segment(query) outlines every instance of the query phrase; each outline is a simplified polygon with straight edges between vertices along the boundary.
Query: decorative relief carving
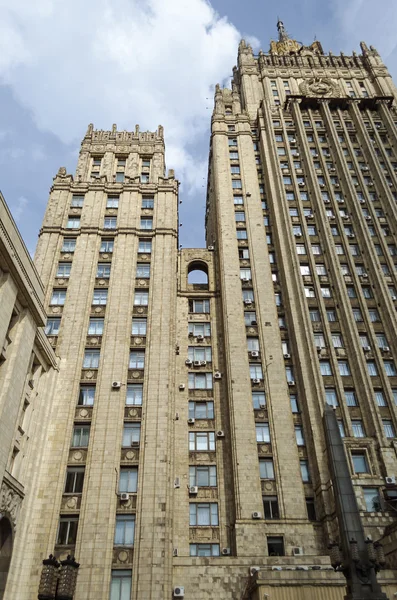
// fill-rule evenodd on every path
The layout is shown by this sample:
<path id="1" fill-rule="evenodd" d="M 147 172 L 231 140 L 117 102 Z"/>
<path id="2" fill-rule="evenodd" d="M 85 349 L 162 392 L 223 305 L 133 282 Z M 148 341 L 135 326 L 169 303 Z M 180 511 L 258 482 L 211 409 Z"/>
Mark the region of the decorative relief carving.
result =
<path id="1" fill-rule="evenodd" d="M 139 449 L 134 450 L 130 449 L 122 449 L 121 454 L 121 462 L 138 462 L 139 460 Z"/>
<path id="2" fill-rule="evenodd" d="M 190 538 L 194 540 L 200 540 L 204 541 L 217 540 L 219 539 L 219 531 L 218 529 L 207 527 L 209 528 L 191 528 L 190 533 Z"/>
<path id="3" fill-rule="evenodd" d="M 104 307 L 98 306 L 96 308 L 95 306 L 94 313 L 99 314 L 103 313 L 104 311 Z"/>
<path id="4" fill-rule="evenodd" d="M 120 496 L 118 496 L 117 509 L 118 511 L 123 512 L 128 512 L 132 510 L 136 509 L 136 499 L 137 501 L 136 495 L 130 494 L 129 497 L 128 501 L 124 501 L 122 503 L 120 500 Z"/>
<path id="5" fill-rule="evenodd" d="M 88 371 L 83 370 L 82 373 L 82 379 L 88 379 L 86 380 L 96 379 L 97 375 L 97 371 L 86 370 Z"/>
<path id="6" fill-rule="evenodd" d="M 138 280 L 138 285 L 140 286 L 144 286 L 145 288 L 148 284 L 147 280 L 140 279 L 142 280 Z"/>
<path id="7" fill-rule="evenodd" d="M 59 314 L 61 312 L 61 308 L 58 306 L 54 306 L 50 307 L 50 309 L 53 314 Z"/>
<path id="8" fill-rule="evenodd" d="M 106 285 L 106 281 L 103 279 L 99 279 L 98 281 L 98 285 L 102 286 Z"/>
<path id="9" fill-rule="evenodd" d="M 276 485 L 274 481 L 261 481 L 261 483 L 262 491 L 265 492 L 272 493 L 276 491 Z"/>
<path id="10" fill-rule="evenodd" d="M 215 452 L 190 452 L 189 455 L 189 460 L 196 463 L 200 463 L 215 462 L 216 460 L 216 456 Z"/>
<path id="11" fill-rule="evenodd" d="M 114 548 L 113 553 L 113 564 L 120 564 L 124 565 L 128 564 L 132 564 L 133 558 L 133 548 Z"/>
<path id="12" fill-rule="evenodd" d="M 91 418 L 92 411 L 91 407 L 90 409 L 84 408 L 77 408 L 76 413 L 76 418 L 89 419 Z"/>
<path id="13" fill-rule="evenodd" d="M 339 86 L 336 82 L 331 79 L 327 78 L 316 77 L 302 82 L 299 86 L 299 89 L 302 94 L 306 96 L 313 97 L 317 96 L 324 97 L 339 97 L 341 93 Z"/>
<path id="14" fill-rule="evenodd" d="M 5 477 L 3 480 L 2 485 L 0 489 L 0 513 L 7 513 L 11 520 L 15 531 L 17 521 L 23 498 L 22 493 L 18 493 L 18 490 L 9 484 Z"/>
<path id="15" fill-rule="evenodd" d="M 74 496 L 65 495 L 62 497 L 61 506 L 61 510 L 64 511 L 74 511 L 80 509 L 81 503 L 81 495 L 77 496 L 78 495 Z"/>

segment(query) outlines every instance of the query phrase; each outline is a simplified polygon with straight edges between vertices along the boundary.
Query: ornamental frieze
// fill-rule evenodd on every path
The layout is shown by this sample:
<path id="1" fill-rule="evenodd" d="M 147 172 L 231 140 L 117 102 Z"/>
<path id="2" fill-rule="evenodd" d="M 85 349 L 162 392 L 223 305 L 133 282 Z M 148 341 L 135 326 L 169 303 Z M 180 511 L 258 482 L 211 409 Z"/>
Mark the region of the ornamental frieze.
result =
<path id="1" fill-rule="evenodd" d="M 341 93 L 339 85 L 333 80 L 328 78 L 316 77 L 302 82 L 299 86 L 300 94 L 310 97 L 339 97 Z"/>

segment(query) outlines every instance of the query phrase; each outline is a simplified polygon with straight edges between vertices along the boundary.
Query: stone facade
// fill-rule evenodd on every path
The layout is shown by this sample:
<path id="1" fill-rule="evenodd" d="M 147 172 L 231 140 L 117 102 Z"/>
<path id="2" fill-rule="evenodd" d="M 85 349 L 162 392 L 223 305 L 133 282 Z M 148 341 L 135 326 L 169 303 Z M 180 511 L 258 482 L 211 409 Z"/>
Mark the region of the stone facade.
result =
<path id="1" fill-rule="evenodd" d="M 10 587 L 10 597 L 31 600 L 36 597 L 42 559 L 53 551 L 59 558 L 73 552 L 80 564 L 75 600 L 121 600 L 121 585 L 130 598 L 261 599 L 343 600 L 346 580 L 331 568 L 327 545 L 339 535 L 322 421 L 325 402 L 335 404 L 366 533 L 378 541 L 386 533 L 387 569 L 379 576 L 385 592 L 391 596 L 396 588 L 394 529 L 396 460 L 397 340 L 395 260 L 397 253 L 395 230 L 397 179 L 395 87 L 376 50 L 362 44 L 362 55 L 324 55 L 319 41 L 306 48 L 290 39 L 279 23 L 280 39 L 256 57 L 244 40 L 240 45 L 231 89 L 216 88 L 211 130 L 206 220 L 207 249 L 178 249 L 178 184 L 171 170 L 166 177 L 162 127 L 155 132 L 97 131 L 90 125 L 83 140 L 75 177 L 61 168 L 54 180 L 34 261 L 44 284 L 48 338 L 61 360 L 32 508 L 25 567 L 19 586 Z M 205 282 L 193 282 L 189 273 L 198 270 L 205 274 Z"/>

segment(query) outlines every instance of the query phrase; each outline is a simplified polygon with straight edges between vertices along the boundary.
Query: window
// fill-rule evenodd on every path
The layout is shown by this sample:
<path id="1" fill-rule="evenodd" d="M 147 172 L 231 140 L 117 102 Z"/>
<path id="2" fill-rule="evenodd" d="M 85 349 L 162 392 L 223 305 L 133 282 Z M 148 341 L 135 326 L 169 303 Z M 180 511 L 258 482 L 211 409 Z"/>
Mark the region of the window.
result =
<path id="1" fill-rule="evenodd" d="M 57 305 L 62 306 L 65 304 L 66 294 L 66 290 L 54 289 L 52 295 L 50 303 L 52 305 Z"/>
<path id="2" fill-rule="evenodd" d="M 212 352 L 211 347 L 207 346 L 208 347 L 198 346 L 188 346 L 188 358 L 192 361 L 204 361 L 211 362 L 212 358 Z"/>
<path id="3" fill-rule="evenodd" d="M 76 238 L 64 238 L 63 240 L 63 244 L 61 250 L 61 252 L 73 253 L 75 251 L 76 243 Z"/>
<path id="4" fill-rule="evenodd" d="M 86 447 L 88 446 L 90 431 L 90 425 L 75 425 L 73 430 L 72 443 L 72 447 Z"/>
<path id="5" fill-rule="evenodd" d="M 284 548 L 284 544 L 283 537 L 279 536 L 267 536 L 267 541 L 268 555 L 271 556 L 283 556 L 285 555 Z"/>
<path id="6" fill-rule="evenodd" d="M 385 371 L 387 376 L 392 377 L 393 377 L 397 376 L 397 373 L 395 365 L 393 361 L 384 361 L 384 365 Z"/>
<path id="7" fill-rule="evenodd" d="M 296 248 L 298 256 L 299 255 L 305 255 L 306 253 L 305 245 L 303 244 L 296 244 Z"/>
<path id="8" fill-rule="evenodd" d="M 377 309 L 368 309 L 370 320 L 372 322 L 378 322 L 380 321 L 380 317 Z"/>
<path id="9" fill-rule="evenodd" d="M 77 533 L 78 525 L 78 517 L 66 516 L 68 517 L 61 517 L 59 524 L 57 538 L 57 545 L 74 545 L 76 542 Z"/>
<path id="10" fill-rule="evenodd" d="M 290 394 L 290 400 L 291 410 L 293 414 L 297 414 L 300 412 L 298 402 L 297 395 L 295 394 Z"/>
<path id="11" fill-rule="evenodd" d="M 328 322 L 335 322 L 337 321 L 336 312 L 334 309 L 327 309 L 326 314 L 327 314 L 327 318 Z"/>
<path id="12" fill-rule="evenodd" d="M 204 337 L 210 337 L 211 333 L 210 327 L 210 323 L 209 322 L 205 322 L 201 323 L 190 322 L 188 325 L 188 332 L 194 336 L 198 336 L 200 335 Z"/>
<path id="13" fill-rule="evenodd" d="M 84 195 L 77 195 L 73 194 L 72 196 L 71 205 L 72 207 L 81 208 L 83 207 L 84 199 Z"/>
<path id="14" fill-rule="evenodd" d="M 286 193 L 286 197 L 287 201 L 293 201 L 295 200 L 295 196 L 294 192 L 290 191 L 287 191 Z"/>
<path id="15" fill-rule="evenodd" d="M 132 335 L 146 336 L 147 330 L 147 319 L 145 318 L 133 318 L 132 321 Z"/>
<path id="16" fill-rule="evenodd" d="M 238 240 L 241 239 L 247 240 L 247 231 L 245 229 L 241 229 L 236 231 L 236 236 Z"/>
<path id="17" fill-rule="evenodd" d="M 360 254 L 359 248 L 358 245 L 354 244 L 350 244 L 349 246 L 350 252 L 352 256 L 359 256 Z"/>
<path id="18" fill-rule="evenodd" d="M 94 349 L 86 349 L 84 354 L 83 367 L 85 369 L 98 369 L 99 366 L 100 350 Z"/>
<path id="19" fill-rule="evenodd" d="M 111 577 L 110 596 L 110 600 L 129 600 L 131 595 L 132 575 L 132 570 L 112 570 Z"/>
<path id="20" fill-rule="evenodd" d="M 198 544 L 190 544 L 190 556 L 203 557 L 220 556 L 220 549 L 219 544 L 208 544 L 200 543 Z"/>
<path id="21" fill-rule="evenodd" d="M 367 512 L 379 512 L 382 510 L 381 505 L 380 497 L 378 488 L 363 488 L 363 494 Z"/>
<path id="22" fill-rule="evenodd" d="M 61 320 L 60 318 L 49 318 L 47 321 L 45 329 L 45 334 L 48 335 L 54 335 L 54 336 L 59 334 L 59 332 Z"/>
<path id="23" fill-rule="evenodd" d="M 115 545 L 130 546 L 134 545 L 135 519 L 135 515 L 116 515 L 116 521 L 114 543 Z"/>
<path id="24" fill-rule="evenodd" d="M 311 521 L 315 521 L 317 520 L 315 506 L 314 498 L 306 498 L 306 506 L 308 518 Z"/>
<path id="25" fill-rule="evenodd" d="M 106 290 L 98 289 L 94 289 L 93 299 L 92 304 L 95 305 L 106 305 L 107 301 L 108 291 Z"/>
<path id="26" fill-rule="evenodd" d="M 115 229 L 117 225 L 117 218 L 115 217 L 105 217 L 104 220 L 104 229 Z"/>
<path id="27" fill-rule="evenodd" d="M 357 297 L 355 288 L 353 287 L 355 286 L 347 286 L 347 294 L 349 298 L 355 298 Z"/>
<path id="28" fill-rule="evenodd" d="M 321 375 L 329 376 L 332 375 L 332 371 L 330 362 L 328 361 L 330 360 L 320 360 L 320 371 Z"/>
<path id="29" fill-rule="evenodd" d="M 98 263 L 97 268 L 97 278 L 102 278 L 106 279 L 110 278 L 110 274 L 111 266 L 109 263 Z"/>
<path id="30" fill-rule="evenodd" d="M 351 422 L 353 434 L 353 436 L 357 438 L 361 438 L 365 437 L 365 433 L 362 421 L 360 420 L 352 420 Z"/>
<path id="31" fill-rule="evenodd" d="M 373 296 L 371 288 L 367 286 L 363 286 L 362 289 L 363 295 L 365 299 L 369 299 L 373 298 Z"/>
<path id="32" fill-rule="evenodd" d="M 361 453 L 355 452 L 356 453 L 352 453 L 352 458 L 354 473 L 356 474 L 365 473 L 369 473 L 369 468 L 366 454 L 365 453 Z"/>
<path id="33" fill-rule="evenodd" d="M 216 466 L 189 466 L 189 486 L 208 487 L 217 487 L 217 477 Z"/>
<path id="34" fill-rule="evenodd" d="M 129 364 L 129 369 L 143 369 L 145 365 L 145 351 L 143 350 L 132 350 L 134 351 L 130 351 Z"/>
<path id="35" fill-rule="evenodd" d="M 336 253 L 339 255 L 343 255 L 344 253 L 344 249 L 342 245 L 340 244 L 335 244 Z"/>
<path id="36" fill-rule="evenodd" d="M 215 432 L 189 432 L 189 451 L 215 451 Z"/>
<path id="37" fill-rule="evenodd" d="M 102 238 L 101 241 L 100 252 L 103 253 L 111 253 L 113 252 L 114 244 L 114 239 L 110 238 L 108 239 Z"/>
<path id="38" fill-rule="evenodd" d="M 339 374 L 342 376 L 350 376 L 351 374 L 349 365 L 347 361 L 338 361 Z"/>
<path id="39" fill-rule="evenodd" d="M 317 333 L 319 334 L 314 334 L 314 339 L 316 348 L 325 348 L 325 342 L 324 335 L 321 333 Z"/>
<path id="40" fill-rule="evenodd" d="M 127 469 L 122 468 L 120 471 L 119 488 L 119 493 L 137 493 L 137 485 L 138 471 L 137 467 L 132 467 Z"/>
<path id="41" fill-rule="evenodd" d="M 304 191 L 300 191 L 300 199 L 303 201 L 308 201 L 308 192 Z M 312 216 L 311 214 L 310 216 Z"/>
<path id="42" fill-rule="evenodd" d="M 346 405 L 350 407 L 356 406 L 358 405 L 356 395 L 354 390 L 346 390 L 348 389 L 344 390 Z"/>
<path id="43" fill-rule="evenodd" d="M 287 382 L 293 384 L 295 383 L 293 371 L 293 368 L 290 366 L 286 366 L 285 369 Z"/>
<path id="44" fill-rule="evenodd" d="M 150 254 L 152 250 L 152 241 L 149 239 L 139 239 L 138 252 L 139 253 L 143 253 Z"/>
<path id="45" fill-rule="evenodd" d="M 115 179 L 116 182 L 124 182 L 125 178 L 125 176 L 124 172 L 116 172 Z"/>
<path id="46" fill-rule="evenodd" d="M 310 320 L 313 322 L 320 322 L 320 314 L 318 310 L 316 309 L 310 309 L 309 313 L 310 315 Z"/>
<path id="47" fill-rule="evenodd" d="M 277 496 L 264 496 L 263 498 L 264 518 L 269 520 L 272 519 L 280 519 L 279 513 L 279 509 Z"/>
<path id="48" fill-rule="evenodd" d="M 307 227 L 308 235 L 311 236 L 316 236 L 317 234 L 316 228 L 315 225 L 308 225 Z"/>
<path id="49" fill-rule="evenodd" d="M 270 443 L 270 438 L 269 425 L 268 423 L 258 424 L 257 422 L 256 427 L 256 441 L 259 443 Z"/>
<path id="50" fill-rule="evenodd" d="M 265 392 L 261 391 L 253 391 L 252 394 L 253 407 L 254 409 L 258 409 L 266 407 L 266 399 Z"/>
<path id="51" fill-rule="evenodd" d="M 395 432 L 393 424 L 391 420 L 382 420 L 383 424 L 384 431 L 386 438 L 392 438 L 396 437 L 395 434 Z"/>
<path id="52" fill-rule="evenodd" d="M 358 308 L 353 308 L 352 313 L 353 311 L 353 315 L 355 322 L 362 322 L 363 320 L 362 314 L 360 309 Z"/>
<path id="53" fill-rule="evenodd" d="M 108 196 L 107 199 L 106 208 L 118 208 L 119 204 L 119 196 Z"/>
<path id="54" fill-rule="evenodd" d="M 309 265 L 303 264 L 301 264 L 300 267 L 300 272 L 302 276 L 310 276 L 310 269 Z"/>
<path id="55" fill-rule="evenodd" d="M 138 263 L 137 265 L 136 274 L 136 278 L 140 278 L 149 279 L 150 277 L 150 264 L 146 263 Z"/>
<path id="56" fill-rule="evenodd" d="M 149 295 L 148 291 L 135 290 L 134 301 L 134 305 L 137 306 L 147 306 L 148 304 L 148 299 Z"/>
<path id="57" fill-rule="evenodd" d="M 237 151 L 230 151 L 229 154 L 229 159 L 232 160 L 238 160 L 239 156 Z"/>
<path id="58" fill-rule="evenodd" d="M 338 425 L 339 431 L 341 438 L 343 438 L 345 437 L 345 433 L 344 424 L 342 420 L 338 420 Z"/>
<path id="59" fill-rule="evenodd" d="M 67 469 L 65 487 L 64 494 L 81 494 L 83 489 L 84 475 L 84 467 L 68 467 Z"/>
<path id="60" fill-rule="evenodd" d="M 341 334 L 337 333 L 333 334 L 332 335 L 332 340 L 334 348 L 343 348 L 343 340 Z"/>
<path id="61" fill-rule="evenodd" d="M 126 401 L 126 405 L 130 405 L 141 406 L 143 398 L 143 384 L 128 384 L 127 387 Z"/>
<path id="62" fill-rule="evenodd" d="M 378 406 L 383 407 L 387 406 L 387 404 L 382 390 L 374 390 L 374 393 L 376 401 Z"/>
<path id="63" fill-rule="evenodd" d="M 303 430 L 301 426 L 295 426 L 295 434 L 296 442 L 298 446 L 304 446 L 305 444 L 304 436 L 303 434 Z"/>
<path id="64" fill-rule="evenodd" d="M 235 189 L 242 189 L 242 183 L 240 179 L 233 179 L 232 182 L 232 188 Z"/>
<path id="65" fill-rule="evenodd" d="M 338 237 L 339 235 L 339 231 L 337 227 L 335 226 L 331 226 L 331 233 L 334 237 Z M 329 216 L 333 216 L 332 213 L 331 215 L 327 215 Z"/>
<path id="66" fill-rule="evenodd" d="M 273 459 L 269 458 L 265 458 L 263 459 L 259 459 L 259 464 L 260 478 L 263 479 L 274 479 L 274 472 Z"/>
<path id="67" fill-rule="evenodd" d="M 230 168 L 232 176 L 233 175 L 240 174 L 240 166 L 238 165 L 232 165 Z"/>
<path id="68" fill-rule="evenodd" d="M 338 401 L 336 392 L 335 388 L 325 388 L 325 392 L 326 402 L 329 405 L 334 407 L 338 406 Z"/>
<path id="69" fill-rule="evenodd" d="M 293 228 L 293 234 L 296 236 L 301 236 L 302 234 L 302 229 L 300 225 L 294 225 Z"/>
<path id="70" fill-rule="evenodd" d="M 313 255 L 321 255 L 322 253 L 321 246 L 316 244 L 312 244 L 312 247 L 311 245 Z"/>
<path id="71" fill-rule="evenodd" d="M 263 377 L 262 366 L 258 364 L 250 364 L 249 366 L 250 372 L 250 376 L 251 380 L 258 379 L 260 380 L 264 378 Z"/>
<path id="72" fill-rule="evenodd" d="M 150 196 L 143 196 L 142 199 L 142 209 L 153 209 L 154 207 L 154 197 Z"/>
<path id="73" fill-rule="evenodd" d="M 234 205 L 243 205 L 243 197 L 239 195 L 234 195 L 233 197 Z"/>
<path id="74" fill-rule="evenodd" d="M 152 230 L 153 228 L 153 220 L 154 219 L 145 217 L 140 219 L 140 229 L 147 230 Z"/>
<path id="75" fill-rule="evenodd" d="M 88 331 L 88 335 L 103 335 L 104 323 L 104 319 L 102 318 L 90 318 L 89 323 Z"/>
<path id="76" fill-rule="evenodd" d="M 378 374 L 377 370 L 376 363 L 372 361 L 367 361 L 367 368 L 368 374 L 372 377 L 376 377 Z"/>
<path id="77" fill-rule="evenodd" d="M 228 138 L 228 144 L 229 148 L 231 146 L 237 146 L 237 138 Z"/>
<path id="78" fill-rule="evenodd" d="M 122 443 L 122 447 L 127 447 L 131 446 L 133 442 L 138 442 L 138 444 L 140 440 L 140 436 L 141 424 L 140 422 L 127 422 L 129 423 L 124 423 Z"/>
<path id="79" fill-rule="evenodd" d="M 331 290 L 330 287 L 326 286 L 322 286 L 321 289 L 321 293 L 323 298 L 331 298 L 332 296 Z"/>
<path id="80" fill-rule="evenodd" d="M 245 222 L 245 213 L 243 212 L 235 212 L 235 221 L 238 222 Z"/>
<path id="81" fill-rule="evenodd" d="M 303 482 L 310 482 L 310 477 L 308 461 L 306 460 L 300 460 L 300 467 L 302 479 Z"/>
<path id="82" fill-rule="evenodd" d="M 69 216 L 68 219 L 66 227 L 70 229 L 79 229 L 80 227 L 80 217 L 73 217 Z"/>
<path id="83" fill-rule="evenodd" d="M 189 389 L 212 389 L 212 373 L 188 373 L 188 385 Z"/>
<path id="84" fill-rule="evenodd" d="M 249 249 L 247 248 L 239 248 L 239 258 L 242 259 L 248 259 L 250 258 L 249 253 Z"/>
<path id="85" fill-rule="evenodd" d="M 95 387 L 91 386 L 81 386 L 80 389 L 79 394 L 78 405 L 81 406 L 93 406 L 94 402 L 95 394 Z"/>
<path id="86" fill-rule="evenodd" d="M 215 503 L 189 503 L 189 522 L 190 526 L 218 526 L 218 505 Z"/>
<path id="87" fill-rule="evenodd" d="M 189 418 L 200 419 L 214 419 L 214 405 L 213 401 L 189 401 L 189 405 L 188 412 Z"/>

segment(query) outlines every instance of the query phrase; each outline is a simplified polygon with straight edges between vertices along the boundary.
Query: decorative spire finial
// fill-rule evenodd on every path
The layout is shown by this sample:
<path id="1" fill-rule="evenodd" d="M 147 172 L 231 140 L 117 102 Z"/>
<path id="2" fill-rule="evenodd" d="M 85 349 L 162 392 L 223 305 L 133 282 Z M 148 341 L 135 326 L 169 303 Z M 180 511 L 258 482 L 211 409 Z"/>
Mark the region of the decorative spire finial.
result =
<path id="1" fill-rule="evenodd" d="M 277 26 L 279 37 L 279 41 L 282 42 L 289 39 L 289 37 L 285 29 L 283 22 L 278 17 Z"/>

